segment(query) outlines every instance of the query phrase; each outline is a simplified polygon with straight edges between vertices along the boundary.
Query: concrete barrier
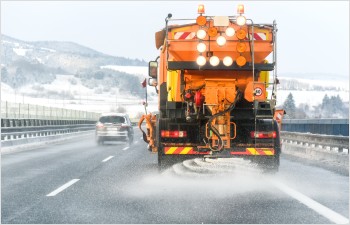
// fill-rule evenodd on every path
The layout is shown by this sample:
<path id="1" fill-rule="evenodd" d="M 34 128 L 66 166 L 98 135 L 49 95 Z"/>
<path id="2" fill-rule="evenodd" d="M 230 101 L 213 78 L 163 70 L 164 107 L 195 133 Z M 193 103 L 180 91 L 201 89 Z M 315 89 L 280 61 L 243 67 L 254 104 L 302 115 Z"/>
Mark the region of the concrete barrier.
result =
<path id="1" fill-rule="evenodd" d="M 300 158 L 307 160 L 328 168 L 333 168 L 343 174 L 349 175 L 349 141 L 348 137 L 335 136 L 331 135 L 320 135 L 310 134 L 291 132 L 281 132 L 282 148 L 282 154 Z"/>

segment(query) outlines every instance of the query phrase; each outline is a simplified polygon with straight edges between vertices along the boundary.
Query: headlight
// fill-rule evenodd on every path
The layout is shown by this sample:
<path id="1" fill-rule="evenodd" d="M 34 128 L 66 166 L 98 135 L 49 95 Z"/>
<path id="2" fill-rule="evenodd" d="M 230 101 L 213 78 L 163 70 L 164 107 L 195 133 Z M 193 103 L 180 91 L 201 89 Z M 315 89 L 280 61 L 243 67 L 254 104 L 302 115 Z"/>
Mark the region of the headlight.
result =
<path id="1" fill-rule="evenodd" d="M 237 25 L 242 26 L 246 24 L 246 18 L 243 16 L 238 16 L 236 20 Z"/>
<path id="2" fill-rule="evenodd" d="M 198 39 L 204 39 L 206 36 L 206 31 L 201 29 L 197 31 L 196 35 Z"/>
<path id="3" fill-rule="evenodd" d="M 210 64 L 213 66 L 217 66 L 220 62 L 219 58 L 216 56 L 212 56 L 210 59 Z"/>
<path id="4" fill-rule="evenodd" d="M 196 61 L 199 66 L 202 66 L 206 64 L 206 58 L 203 56 L 198 56 L 197 60 Z"/>
<path id="5" fill-rule="evenodd" d="M 221 46 L 225 45 L 226 41 L 226 38 L 222 36 L 219 36 L 216 41 L 218 42 L 216 43 L 220 46 Z"/>
<path id="6" fill-rule="evenodd" d="M 230 56 L 226 56 L 225 58 L 224 56 L 223 63 L 225 66 L 231 66 L 233 62 L 233 60 Z"/>
<path id="7" fill-rule="evenodd" d="M 202 53 L 205 52 L 206 48 L 206 45 L 203 43 L 199 43 L 197 46 L 197 48 L 198 52 Z"/>
<path id="8" fill-rule="evenodd" d="M 232 27 L 228 27 L 225 32 L 225 34 L 229 37 L 230 37 L 234 36 L 235 32 L 235 31 Z"/>

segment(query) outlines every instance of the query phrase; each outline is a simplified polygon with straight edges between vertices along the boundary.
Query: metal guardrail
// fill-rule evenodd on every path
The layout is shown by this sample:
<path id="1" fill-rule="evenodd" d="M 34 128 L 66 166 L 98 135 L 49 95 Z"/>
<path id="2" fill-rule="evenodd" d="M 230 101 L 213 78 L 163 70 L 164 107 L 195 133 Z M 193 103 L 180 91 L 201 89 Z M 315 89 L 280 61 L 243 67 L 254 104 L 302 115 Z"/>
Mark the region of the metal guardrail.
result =
<path id="1" fill-rule="evenodd" d="M 349 154 L 349 137 L 338 136 L 332 135 L 324 135 L 305 133 L 288 132 L 282 131 L 281 134 L 282 143 L 289 143 L 301 146 L 313 148 L 317 148 L 330 151 Z"/>
<path id="2" fill-rule="evenodd" d="M 1 101 L 1 118 L 12 119 L 34 119 L 57 120 L 96 120 L 100 117 L 100 113 L 89 112 L 77 110 L 59 108 L 27 104 L 9 102 L 5 101 L 5 102 Z"/>
<path id="3" fill-rule="evenodd" d="M 52 136 L 77 132 L 82 131 L 92 130 L 95 128 L 95 124 L 99 117 L 100 113 L 89 112 L 77 110 L 59 108 L 36 105 L 18 103 L 6 102 L 1 101 L 1 136 L 2 146 L 6 146 L 5 142 L 30 138 L 48 136 Z"/>
<path id="4" fill-rule="evenodd" d="M 72 125 L 50 126 L 38 127 L 12 128 L 8 128 L 2 129 L 1 135 L 1 139 L 2 141 L 19 139 L 22 138 L 26 138 L 42 136 L 56 135 L 70 133 L 83 131 L 92 130 L 96 127 L 93 125 L 85 124 L 81 124 L 79 125 Z"/>
<path id="5" fill-rule="evenodd" d="M 281 132 L 282 149 L 282 153 L 289 156 L 298 158 L 305 159 L 313 164 L 347 176 L 349 175 L 349 137 L 338 136 L 330 135 L 325 135 L 313 134 L 290 132 Z"/>
<path id="6" fill-rule="evenodd" d="M 317 134 L 336 135 L 349 136 L 349 119 L 283 119 L 282 125 L 281 130 L 282 128 L 282 131 L 294 132 L 309 133 Z"/>
<path id="7" fill-rule="evenodd" d="M 76 132 L 90 130 L 94 130 L 96 121 L 92 120 L 51 120 L 29 119 L 1 119 L 1 141 L 13 140 L 17 139 L 34 137 L 43 136 L 56 135 L 60 134 Z"/>

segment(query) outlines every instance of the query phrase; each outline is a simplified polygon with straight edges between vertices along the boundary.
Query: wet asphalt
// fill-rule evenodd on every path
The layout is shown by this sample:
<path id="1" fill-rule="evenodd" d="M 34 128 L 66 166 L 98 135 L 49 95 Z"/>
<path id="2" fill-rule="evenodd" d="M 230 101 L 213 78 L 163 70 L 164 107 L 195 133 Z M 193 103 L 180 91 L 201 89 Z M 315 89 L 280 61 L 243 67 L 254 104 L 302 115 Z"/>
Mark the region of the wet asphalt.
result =
<path id="1" fill-rule="evenodd" d="M 147 145 L 141 139 L 141 134 L 135 127 L 135 140 L 132 145 L 116 142 L 111 142 L 101 146 L 95 143 L 93 135 L 68 141 L 64 143 L 49 145 L 30 150 L 3 154 L 1 158 L 1 224 L 80 224 L 182 224 L 186 223 L 197 224 L 202 223 L 219 224 L 324 224 L 335 223 L 328 218 L 276 187 L 277 182 L 301 193 L 345 218 L 349 218 L 349 177 L 320 167 L 282 156 L 280 171 L 274 175 L 267 175 L 254 170 L 247 172 L 238 165 L 236 172 L 231 175 L 223 174 L 198 175 L 179 171 L 175 172 L 171 166 L 168 170 L 159 171 L 157 167 L 157 156 L 146 150 Z M 75 183 L 53 196 L 48 195 L 74 179 Z"/>

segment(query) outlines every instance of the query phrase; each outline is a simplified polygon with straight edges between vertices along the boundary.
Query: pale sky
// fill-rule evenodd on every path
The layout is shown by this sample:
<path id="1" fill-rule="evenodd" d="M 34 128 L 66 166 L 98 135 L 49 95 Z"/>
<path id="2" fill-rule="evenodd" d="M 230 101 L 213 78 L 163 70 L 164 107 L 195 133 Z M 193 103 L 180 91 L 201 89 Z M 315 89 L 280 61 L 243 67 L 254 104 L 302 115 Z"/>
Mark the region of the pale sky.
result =
<path id="1" fill-rule="evenodd" d="M 45 40 L 66 41 L 71 41 L 110 55 L 142 59 L 146 61 L 155 59 L 158 54 L 154 41 L 154 33 L 165 26 L 164 20 L 168 13 L 172 13 L 174 18 L 197 18 L 197 4 L 204 3 L 207 15 L 214 16 L 216 15 L 227 16 L 235 15 L 238 3 L 243 3 L 245 7 L 245 16 L 251 19 L 256 23 L 271 23 L 276 20 L 278 28 L 278 73 L 329 73 L 349 76 L 349 1 L 49 1 L 1 1 L 1 33 L 25 41 L 41 41 Z"/>

